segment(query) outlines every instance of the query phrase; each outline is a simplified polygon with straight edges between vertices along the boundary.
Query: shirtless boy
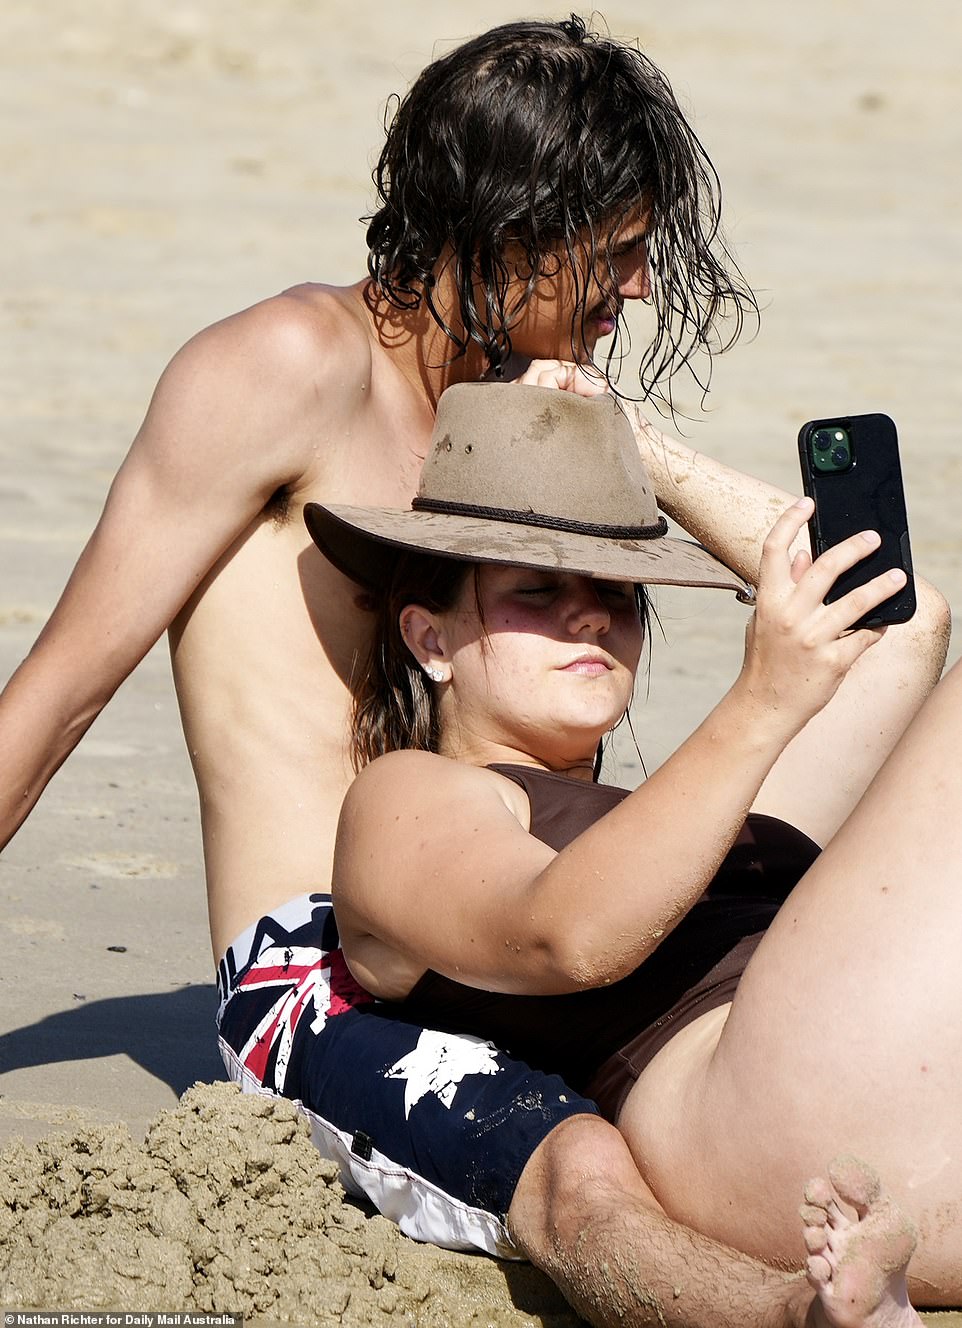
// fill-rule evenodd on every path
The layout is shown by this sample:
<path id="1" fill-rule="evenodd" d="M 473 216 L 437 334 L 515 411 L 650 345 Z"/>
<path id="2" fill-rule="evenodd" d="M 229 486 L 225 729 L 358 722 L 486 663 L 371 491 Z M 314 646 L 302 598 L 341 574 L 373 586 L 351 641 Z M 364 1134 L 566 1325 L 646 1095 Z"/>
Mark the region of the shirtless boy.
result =
<path id="1" fill-rule="evenodd" d="M 200 793 L 212 944 L 215 960 L 259 919 L 308 892 L 326 890 L 338 809 L 349 780 L 347 679 L 369 628 L 360 595 L 314 549 L 300 515 L 306 500 L 405 506 L 414 492 L 440 393 L 451 383 L 497 371 L 510 353 L 536 360 L 589 359 L 599 339 L 616 331 L 623 300 L 651 298 L 659 328 L 644 368 L 645 387 L 663 383 L 679 357 L 703 346 L 720 307 L 751 312 L 753 305 L 718 242 L 715 177 L 659 73 L 632 50 L 592 38 L 574 21 L 496 29 L 428 68 L 400 109 L 381 162 L 382 204 L 369 231 L 371 279 L 346 288 L 302 285 L 200 332 L 170 362 L 55 613 L 0 698 L 0 844 L 8 840 L 113 692 L 165 630 L 170 633 L 176 687 Z M 324 1021 L 326 999 L 304 1016 L 338 1039 L 326 1060 L 325 1100 L 313 1118 L 318 1142 L 338 1143 L 348 1177 L 411 1232 L 450 1244 L 517 1249 L 547 1271 L 591 1322 L 735 1325 L 792 1323 L 833 1311 L 830 1272 L 818 1308 L 804 1285 L 670 1223 L 640 1182 L 620 1136 L 573 1095 L 509 1062 L 465 1076 L 472 1098 L 500 1114 L 505 1164 L 484 1204 L 464 1186 L 476 1155 L 491 1164 L 484 1132 L 467 1140 L 464 1116 L 433 1090 L 397 1109 L 393 1135 L 402 1159 L 386 1155 L 359 1109 L 406 1086 L 384 1075 L 418 1044 L 420 1031 L 388 1023 L 362 1005 Z M 673 512 L 694 533 L 727 510 L 731 536 L 712 551 L 750 574 L 783 495 L 701 459 Z M 670 468 L 689 464 L 688 449 L 658 440 L 639 422 L 639 438 L 659 493 L 671 491 Z M 878 1211 L 873 1198 L 838 1241 L 854 1243 L 858 1276 L 876 1260 Z M 541 1115 L 498 1097 L 502 1073 L 557 1104 Z M 858 1292 L 850 1323 L 868 1322 L 881 1297 Z M 434 1197 L 423 1220 L 412 1218 L 411 1189 Z M 533 366 L 532 381 L 565 380 L 565 369 Z"/>

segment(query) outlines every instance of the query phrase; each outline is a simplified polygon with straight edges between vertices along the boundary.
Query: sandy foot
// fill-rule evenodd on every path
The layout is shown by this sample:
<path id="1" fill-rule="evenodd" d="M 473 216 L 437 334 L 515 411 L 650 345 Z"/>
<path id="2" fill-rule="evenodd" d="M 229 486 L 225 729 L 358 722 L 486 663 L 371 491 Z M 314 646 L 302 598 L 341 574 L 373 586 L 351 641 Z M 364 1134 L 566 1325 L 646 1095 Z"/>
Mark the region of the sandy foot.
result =
<path id="1" fill-rule="evenodd" d="M 833 1328 L 910 1328 L 923 1322 L 909 1303 L 905 1273 L 916 1244 L 916 1234 L 910 1222 L 882 1191 L 878 1178 L 868 1166 L 851 1157 L 840 1157 L 830 1165 L 828 1179 L 819 1178 L 809 1182 L 801 1212 L 808 1252 L 807 1275 L 816 1295 L 809 1321 L 815 1327 L 825 1324 Z"/>

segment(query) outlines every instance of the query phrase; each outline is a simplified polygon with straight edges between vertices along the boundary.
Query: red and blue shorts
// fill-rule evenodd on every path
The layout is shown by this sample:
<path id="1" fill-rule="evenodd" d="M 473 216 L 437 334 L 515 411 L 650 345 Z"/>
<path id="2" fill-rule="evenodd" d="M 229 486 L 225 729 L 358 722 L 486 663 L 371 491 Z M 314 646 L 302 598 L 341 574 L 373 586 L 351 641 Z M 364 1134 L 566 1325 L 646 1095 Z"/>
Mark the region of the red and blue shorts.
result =
<path id="1" fill-rule="evenodd" d="M 568 1088 L 560 1078 L 535 1071 L 474 1036 L 435 1031 L 379 1013 L 379 1003 L 355 983 L 341 954 L 330 895 L 317 893 L 296 898 L 260 920 L 231 945 L 218 966 L 220 1049 L 230 1077 L 245 1091 L 276 1094 L 293 1100 L 309 1121 L 315 1146 L 338 1162 L 346 1191 L 367 1198 L 409 1236 L 451 1248 L 477 1250 L 502 1257 L 518 1257 L 504 1222 L 521 1171 L 544 1138 L 562 1121 L 576 1114 L 597 1114 L 597 1107 Z"/>

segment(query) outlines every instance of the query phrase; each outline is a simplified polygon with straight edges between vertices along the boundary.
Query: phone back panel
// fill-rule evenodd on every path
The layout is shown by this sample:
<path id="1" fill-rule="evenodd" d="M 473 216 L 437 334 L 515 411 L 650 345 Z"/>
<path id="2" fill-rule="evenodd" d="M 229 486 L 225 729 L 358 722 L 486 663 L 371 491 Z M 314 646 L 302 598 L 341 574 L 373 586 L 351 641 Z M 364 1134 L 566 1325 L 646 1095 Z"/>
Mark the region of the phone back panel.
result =
<path id="1" fill-rule="evenodd" d="M 892 420 L 884 414 L 867 414 L 812 421 L 803 426 L 798 438 L 804 490 L 817 504 L 810 525 L 814 557 L 853 534 L 872 528 L 882 537 L 879 550 L 839 577 L 825 601 L 832 602 L 853 588 L 892 568 L 902 567 L 909 578 L 904 588 L 864 618 L 859 626 L 908 621 L 916 607 L 906 510 L 896 429 Z M 812 460 L 810 438 L 817 430 L 837 427 L 847 431 L 851 440 L 852 464 L 843 471 L 827 472 L 816 469 Z"/>

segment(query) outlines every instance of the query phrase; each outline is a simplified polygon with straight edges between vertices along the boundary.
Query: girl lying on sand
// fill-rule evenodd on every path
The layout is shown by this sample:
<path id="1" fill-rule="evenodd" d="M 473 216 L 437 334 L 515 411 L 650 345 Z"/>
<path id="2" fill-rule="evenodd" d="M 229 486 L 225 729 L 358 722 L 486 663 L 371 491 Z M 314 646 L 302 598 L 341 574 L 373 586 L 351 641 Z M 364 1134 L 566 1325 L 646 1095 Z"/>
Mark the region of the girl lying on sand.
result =
<path id="1" fill-rule="evenodd" d="M 770 1262 L 799 1263 L 798 1198 L 806 1179 L 841 1149 L 873 1160 L 920 1237 L 908 1284 L 921 1304 L 962 1302 L 962 900 L 962 765 L 962 672 L 954 668 L 924 701 L 944 658 L 941 600 L 923 583 L 912 638 L 850 625 L 902 587 L 903 573 L 885 573 L 827 607 L 822 601 L 838 575 L 876 550 L 877 535 L 856 535 L 813 562 L 799 547 L 812 506 L 806 498 L 782 513 L 757 553 L 757 599 L 739 677 L 705 722 L 633 793 L 595 783 L 599 743 L 628 709 L 648 623 L 645 582 L 740 587 L 738 579 L 700 547 L 666 537 L 627 416 L 614 400 L 531 386 L 467 384 L 445 392 L 413 512 L 308 506 L 312 537 L 342 570 L 378 592 L 379 626 L 370 668 L 357 689 L 359 775 L 342 809 L 333 886 L 343 949 L 357 981 L 405 1015 L 494 1041 L 594 1098 L 624 1134 L 645 1180 L 670 1216 Z M 854 1163 L 834 1173 L 868 1233 L 844 1276 L 856 1279 L 860 1323 L 877 1313 L 918 1322 L 903 1298 L 911 1229 Z M 804 1207 L 810 1274 L 827 1298 L 839 1295 L 838 1259 L 854 1229 L 819 1184 Z M 756 516 L 754 481 L 746 480 L 746 511 Z M 710 520 L 698 536 L 712 548 Z"/>

